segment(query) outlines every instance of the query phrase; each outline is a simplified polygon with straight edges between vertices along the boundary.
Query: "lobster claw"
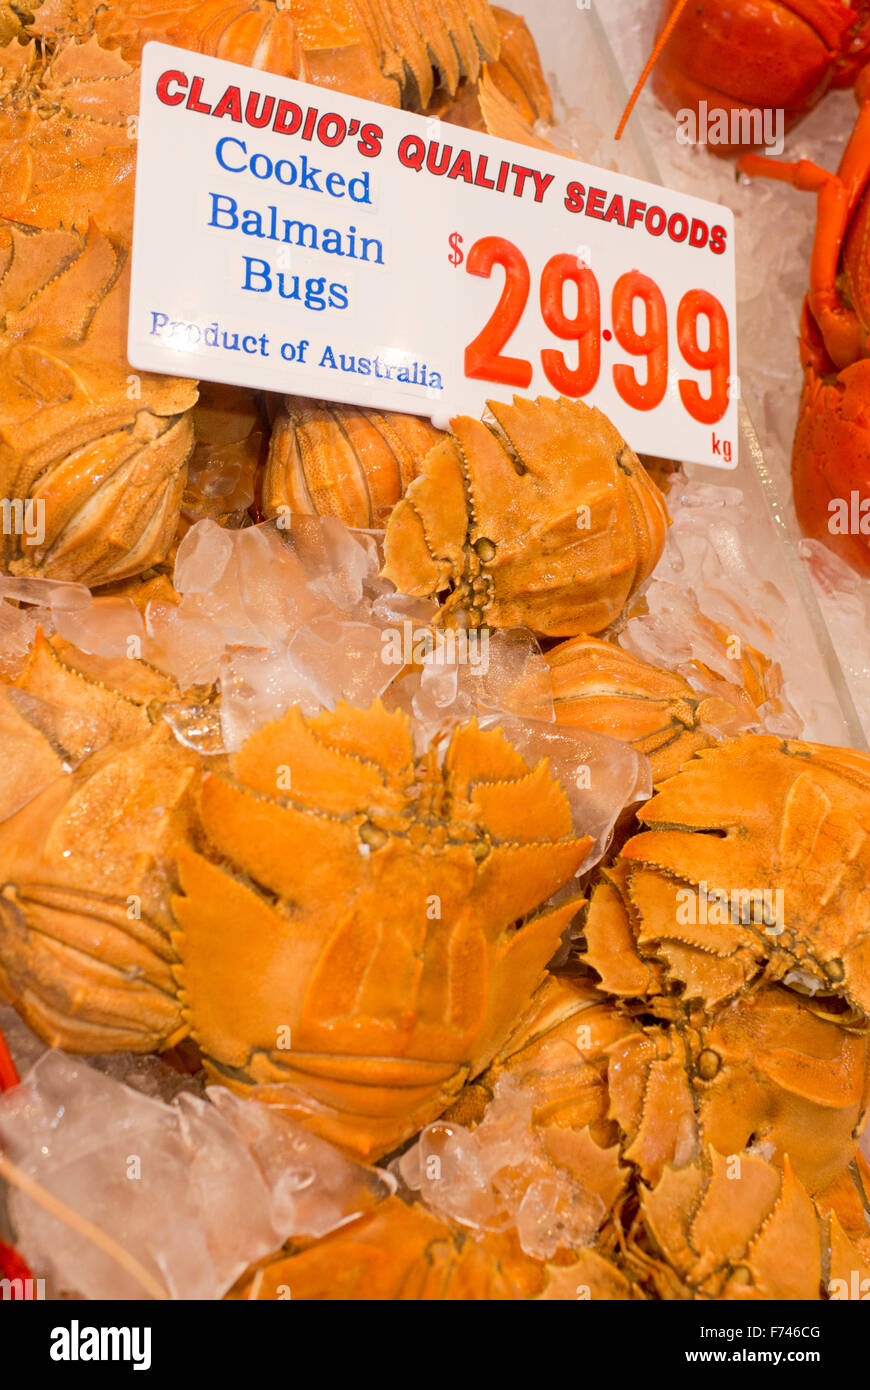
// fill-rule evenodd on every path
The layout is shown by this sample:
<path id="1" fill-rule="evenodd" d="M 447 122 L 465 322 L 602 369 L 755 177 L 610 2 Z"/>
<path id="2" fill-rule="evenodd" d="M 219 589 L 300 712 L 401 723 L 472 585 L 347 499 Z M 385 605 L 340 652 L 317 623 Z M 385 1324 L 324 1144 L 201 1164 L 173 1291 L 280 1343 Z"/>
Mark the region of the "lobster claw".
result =
<path id="1" fill-rule="evenodd" d="M 822 543 L 859 572 L 870 575 L 870 359 L 862 358 L 837 373 L 827 356 L 816 323 L 805 306 L 802 323 L 801 352 L 804 368 L 804 379 L 792 456 L 792 481 L 798 523 L 805 535 Z"/>

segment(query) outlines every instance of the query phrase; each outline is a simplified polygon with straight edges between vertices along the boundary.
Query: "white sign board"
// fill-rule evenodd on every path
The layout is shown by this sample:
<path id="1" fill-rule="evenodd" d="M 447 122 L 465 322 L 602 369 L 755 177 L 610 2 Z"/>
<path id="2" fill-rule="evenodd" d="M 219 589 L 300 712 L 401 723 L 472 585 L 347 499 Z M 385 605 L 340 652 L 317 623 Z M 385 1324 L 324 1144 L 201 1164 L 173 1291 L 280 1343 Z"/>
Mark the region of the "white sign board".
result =
<path id="1" fill-rule="evenodd" d="M 166 45 L 149 42 L 143 52 L 128 356 L 134 368 L 427 415 L 443 427 L 454 414 L 480 415 L 488 398 L 565 394 L 599 405 L 637 451 L 728 468 L 737 463 L 736 319 L 733 215 L 728 209 L 539 150 Z"/>

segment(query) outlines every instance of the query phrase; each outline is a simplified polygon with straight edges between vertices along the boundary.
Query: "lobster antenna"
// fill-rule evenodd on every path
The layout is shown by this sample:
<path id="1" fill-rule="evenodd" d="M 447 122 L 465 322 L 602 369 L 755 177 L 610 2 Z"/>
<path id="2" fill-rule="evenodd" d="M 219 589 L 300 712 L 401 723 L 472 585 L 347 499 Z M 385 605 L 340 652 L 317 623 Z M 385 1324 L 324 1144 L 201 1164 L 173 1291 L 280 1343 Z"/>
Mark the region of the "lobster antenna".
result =
<path id="1" fill-rule="evenodd" d="M 676 0 L 674 7 L 657 41 L 625 108 L 614 137 L 617 140 L 621 138 L 630 116 L 651 72 L 684 10 L 689 0 Z"/>

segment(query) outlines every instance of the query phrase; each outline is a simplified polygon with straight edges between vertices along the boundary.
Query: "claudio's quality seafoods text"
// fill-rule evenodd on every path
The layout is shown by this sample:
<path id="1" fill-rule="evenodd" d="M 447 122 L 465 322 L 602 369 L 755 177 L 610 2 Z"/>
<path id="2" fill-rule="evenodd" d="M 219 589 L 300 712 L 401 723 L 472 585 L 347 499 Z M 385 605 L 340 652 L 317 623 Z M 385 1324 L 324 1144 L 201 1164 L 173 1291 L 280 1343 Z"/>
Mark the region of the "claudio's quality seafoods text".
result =
<path id="1" fill-rule="evenodd" d="M 241 385 L 300 390 L 362 404 L 419 409 L 443 425 L 458 409 L 480 410 L 490 388 L 548 389 L 593 399 L 617 417 L 636 418 L 650 448 L 663 451 L 676 413 L 687 455 L 732 464 L 736 408 L 732 351 L 733 233 L 729 211 L 576 163 L 539 140 L 536 148 L 334 93 L 326 103 L 302 83 L 240 73 L 203 57 L 187 62 L 177 51 L 148 44 L 144 54 L 136 217 L 149 233 L 134 239 L 129 355 L 134 365 L 162 371 L 195 370 Z M 646 358 L 646 376 L 631 367 L 631 357 Z M 166 215 L 156 225 L 150 211 L 158 201 Z M 685 373 L 668 376 L 675 355 Z"/>

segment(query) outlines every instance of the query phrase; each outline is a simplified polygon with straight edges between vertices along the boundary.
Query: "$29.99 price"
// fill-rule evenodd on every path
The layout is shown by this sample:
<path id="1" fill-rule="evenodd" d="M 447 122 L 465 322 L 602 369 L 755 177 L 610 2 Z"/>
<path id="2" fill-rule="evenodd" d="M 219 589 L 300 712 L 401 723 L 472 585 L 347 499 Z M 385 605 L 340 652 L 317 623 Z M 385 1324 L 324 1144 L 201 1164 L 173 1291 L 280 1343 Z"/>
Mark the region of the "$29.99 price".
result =
<path id="1" fill-rule="evenodd" d="M 593 392 L 601 373 L 601 343 L 614 337 L 626 354 L 647 360 L 643 378 L 629 364 L 615 364 L 612 369 L 615 389 L 626 404 L 639 411 L 651 411 L 662 403 L 669 385 L 669 343 L 667 307 L 663 293 L 654 280 L 635 269 L 622 274 L 614 285 L 611 303 L 612 332 L 602 326 L 601 292 L 596 276 L 575 254 L 556 254 L 545 264 L 540 281 L 540 310 L 545 325 L 559 341 L 576 343 L 576 361 L 572 365 L 563 351 L 548 346 L 541 350 L 541 364 L 546 378 L 560 394 L 577 398 Z M 499 235 L 480 238 L 465 255 L 462 236 L 455 231 L 449 238 L 449 262 L 475 276 L 489 278 L 497 266 L 504 270 L 505 282 L 498 304 L 485 327 L 465 348 L 465 376 L 527 390 L 535 373 L 531 362 L 502 352 L 524 316 L 531 291 L 531 274 L 527 260 L 515 244 Z M 704 394 L 695 379 L 679 379 L 677 385 L 685 411 L 699 423 L 712 426 L 724 417 L 730 401 L 730 340 L 727 313 L 717 298 L 705 289 L 693 289 L 684 294 L 677 308 L 677 341 L 682 358 L 690 368 L 709 375 L 709 389 Z M 566 311 L 567 286 L 576 290 L 576 311 Z M 644 330 L 635 329 L 635 307 L 643 305 Z M 699 320 L 706 322 L 706 346 L 700 345 Z"/>

